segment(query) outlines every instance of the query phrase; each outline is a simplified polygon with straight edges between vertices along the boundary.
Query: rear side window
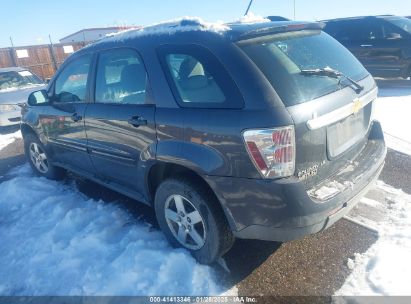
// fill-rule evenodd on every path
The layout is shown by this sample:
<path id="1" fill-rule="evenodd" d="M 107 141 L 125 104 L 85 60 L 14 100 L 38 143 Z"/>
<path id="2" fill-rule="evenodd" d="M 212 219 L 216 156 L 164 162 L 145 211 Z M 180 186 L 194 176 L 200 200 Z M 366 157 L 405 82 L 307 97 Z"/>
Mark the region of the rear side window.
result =
<path id="1" fill-rule="evenodd" d="M 222 103 L 226 100 L 224 95 L 218 84 L 216 82 L 214 78 L 207 69 L 207 67 L 196 58 L 190 55 L 184 54 L 169 54 L 166 58 L 168 67 L 174 83 L 178 91 L 182 101 L 185 103 Z"/>
<path id="2" fill-rule="evenodd" d="M 116 49 L 102 52 L 99 56 L 97 71 L 96 82 L 95 101 L 101 103 L 113 103 L 136 104 L 144 104 L 146 99 L 146 93 L 147 77 L 145 68 L 137 52 L 131 49 Z"/>
<path id="3" fill-rule="evenodd" d="M 80 102 L 85 101 L 87 89 L 87 82 L 90 68 L 91 60 L 91 55 L 86 55 L 74 60 L 67 65 L 58 76 L 55 82 L 55 102 Z"/>
<path id="4" fill-rule="evenodd" d="M 212 108 L 242 108 L 244 104 L 242 96 L 233 80 L 221 63 L 209 50 L 197 45 L 180 45 L 176 46 L 170 45 L 163 45 L 158 50 L 161 63 L 166 77 L 178 104 L 183 107 Z"/>

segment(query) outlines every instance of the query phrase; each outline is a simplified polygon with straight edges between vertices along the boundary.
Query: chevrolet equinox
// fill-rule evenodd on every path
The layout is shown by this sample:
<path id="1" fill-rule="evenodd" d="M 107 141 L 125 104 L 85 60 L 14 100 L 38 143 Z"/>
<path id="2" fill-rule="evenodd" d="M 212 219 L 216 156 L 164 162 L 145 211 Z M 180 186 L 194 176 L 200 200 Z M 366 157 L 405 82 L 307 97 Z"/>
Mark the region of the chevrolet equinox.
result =
<path id="1" fill-rule="evenodd" d="M 324 230 L 349 211 L 378 176 L 383 166 L 386 150 L 380 123 L 373 119 L 373 103 L 377 96 L 377 87 L 372 77 L 350 52 L 321 29 L 324 24 L 286 21 L 279 22 L 213 24 L 192 17 L 108 36 L 78 51 L 67 59 L 51 81 L 47 90 L 32 92 L 24 109 L 21 127 L 27 157 L 35 173 L 48 178 L 60 178 L 66 169 L 153 207 L 160 227 L 171 244 L 187 248 L 200 263 L 211 263 L 229 250 L 235 238 L 286 241 Z"/>

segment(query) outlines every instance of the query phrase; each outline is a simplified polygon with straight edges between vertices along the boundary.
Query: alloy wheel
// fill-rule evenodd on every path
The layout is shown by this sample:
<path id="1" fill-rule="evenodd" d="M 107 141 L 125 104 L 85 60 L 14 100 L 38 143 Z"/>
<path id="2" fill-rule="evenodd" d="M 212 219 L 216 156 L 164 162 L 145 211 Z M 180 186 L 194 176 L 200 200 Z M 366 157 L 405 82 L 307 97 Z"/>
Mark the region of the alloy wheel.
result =
<path id="1" fill-rule="evenodd" d="M 165 210 L 165 217 L 169 228 L 177 241 L 185 247 L 192 250 L 198 250 L 205 244 L 206 236 L 206 231 L 204 221 L 201 215 L 194 205 L 186 198 L 180 195 L 175 194 L 168 197 L 164 206 Z"/>
<path id="2" fill-rule="evenodd" d="M 48 172 L 49 169 L 48 164 L 47 156 L 45 152 L 37 143 L 33 142 L 32 141 L 29 148 L 30 158 L 32 162 L 35 167 L 39 172 L 44 174 Z"/>

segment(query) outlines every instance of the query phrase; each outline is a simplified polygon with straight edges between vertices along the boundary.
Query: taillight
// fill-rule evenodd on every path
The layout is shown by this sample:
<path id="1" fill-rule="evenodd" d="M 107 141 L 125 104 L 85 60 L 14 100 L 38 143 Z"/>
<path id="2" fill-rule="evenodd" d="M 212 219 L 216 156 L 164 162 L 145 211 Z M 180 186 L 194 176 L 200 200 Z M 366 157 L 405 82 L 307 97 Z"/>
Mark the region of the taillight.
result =
<path id="1" fill-rule="evenodd" d="M 294 174 L 295 166 L 295 135 L 293 126 L 284 127 L 269 129 L 264 129 L 248 130 L 243 133 L 244 138 L 248 152 L 256 167 L 262 176 L 266 178 L 277 178 L 290 176 Z"/>

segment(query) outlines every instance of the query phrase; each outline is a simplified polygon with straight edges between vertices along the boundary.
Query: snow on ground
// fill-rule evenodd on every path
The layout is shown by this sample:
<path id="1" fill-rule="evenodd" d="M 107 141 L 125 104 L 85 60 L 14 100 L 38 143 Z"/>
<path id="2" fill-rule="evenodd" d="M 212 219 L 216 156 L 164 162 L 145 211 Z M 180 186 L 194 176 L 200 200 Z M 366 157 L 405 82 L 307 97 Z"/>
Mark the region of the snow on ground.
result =
<path id="1" fill-rule="evenodd" d="M 199 265 L 186 250 L 170 248 L 161 232 L 132 217 L 117 205 L 91 199 L 79 192 L 74 184 L 69 185 L 34 176 L 28 164 L 10 172 L 9 180 L 0 183 L 0 295 L 215 295 L 225 291 L 217 284 L 214 270 L 207 266 Z"/>
<path id="2" fill-rule="evenodd" d="M 411 196 L 400 190 L 387 185 L 378 180 L 375 190 L 380 194 L 375 197 L 379 197 L 378 201 L 369 198 L 365 198 L 363 203 L 373 207 L 383 215 L 380 219 L 374 222 L 373 228 L 377 230 L 379 234 L 378 240 L 368 251 L 363 254 L 356 254 L 354 259 L 348 259 L 347 266 L 353 271 L 336 295 L 354 296 L 365 295 L 410 295 L 411 269 Z M 357 221 L 363 222 L 362 216 L 358 216 Z M 370 220 L 365 221 L 369 224 Z"/>
<path id="3" fill-rule="evenodd" d="M 16 132 L 8 134 L 0 134 L 0 150 L 1 150 L 13 142 L 17 139 L 22 137 L 20 130 L 16 131 Z"/>
<path id="4" fill-rule="evenodd" d="M 409 116 L 411 112 L 411 80 L 405 80 L 409 82 L 408 87 L 380 88 L 379 95 L 374 112 L 375 117 L 381 122 L 385 136 L 387 146 L 395 150 L 411 155 L 411 124 Z"/>
<path id="5" fill-rule="evenodd" d="M 376 187 L 368 193 L 350 213 L 347 217 L 376 231 L 379 236 L 377 242 L 363 254 L 357 254 L 347 261 L 347 266 L 353 271 L 336 295 L 352 296 L 377 295 L 410 295 L 411 269 L 411 196 L 378 180 Z M 411 86 L 409 80 L 385 80 L 380 82 L 379 97 L 375 105 L 374 117 L 381 122 L 387 146 L 395 150 L 411 155 L 411 139 L 409 114 L 411 110 Z M 361 302 L 362 298 L 351 298 L 352 303 Z"/>

